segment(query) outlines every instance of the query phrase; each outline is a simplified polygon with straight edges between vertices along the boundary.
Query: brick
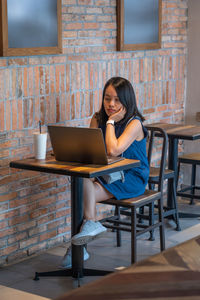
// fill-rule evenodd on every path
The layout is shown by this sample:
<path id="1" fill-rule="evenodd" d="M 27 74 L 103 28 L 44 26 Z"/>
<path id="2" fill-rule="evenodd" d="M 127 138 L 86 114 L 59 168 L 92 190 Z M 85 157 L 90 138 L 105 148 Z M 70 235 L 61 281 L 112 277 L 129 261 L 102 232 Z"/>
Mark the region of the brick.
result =
<path id="1" fill-rule="evenodd" d="M 86 6 L 90 5 L 93 5 L 93 0 L 78 0 L 78 5 L 88 5 Z M 97 3 L 96 5 L 98 5 Z"/>
<path id="2" fill-rule="evenodd" d="M 50 94 L 54 93 L 55 89 L 55 83 L 54 79 L 55 73 L 55 69 L 54 64 L 52 67 L 52 65 L 48 68 L 50 68 L 49 73 L 49 78 L 50 90 Z"/>
<path id="3" fill-rule="evenodd" d="M 35 92 L 34 95 L 39 95 L 39 67 L 37 66 L 35 66 L 33 70 L 34 70 L 34 78 L 35 76 L 34 84 L 34 88 Z"/>
<path id="4" fill-rule="evenodd" d="M 65 209 L 66 211 L 66 214 L 69 215 L 70 215 L 70 208 L 68 208 L 66 209 L 66 203 L 64 202 L 60 202 L 62 203 L 57 203 L 53 205 L 51 205 L 51 207 L 49 209 L 50 212 L 57 212 L 55 211 Z M 59 200 L 60 200 L 60 199 L 58 196 Z"/>
<path id="5" fill-rule="evenodd" d="M 17 197 L 17 192 L 11 192 L 11 193 L 3 195 L 0 195 L 0 202 L 2 202 L 14 199 Z"/>
<path id="6" fill-rule="evenodd" d="M 76 95 L 76 110 L 75 114 L 77 119 L 79 119 L 81 116 L 81 103 L 80 96 L 81 98 L 80 93 L 81 92 L 77 92 Z"/>
<path id="7" fill-rule="evenodd" d="M 60 236 L 56 237 L 52 238 L 54 239 L 49 239 L 48 242 L 47 240 L 48 248 L 53 247 L 54 247 L 61 244 L 62 242 L 62 245 L 64 240 L 63 236 Z"/>
<path id="8" fill-rule="evenodd" d="M 65 194 L 67 187 L 65 186 L 60 186 L 56 188 L 54 188 L 54 189 L 49 191 L 49 195 L 54 195 L 54 194 L 58 195 L 59 198 L 60 193 L 63 194 L 62 192 L 64 192 L 64 196 L 65 198 L 63 199 L 66 199 L 66 192 Z"/>
<path id="9" fill-rule="evenodd" d="M 143 112 L 145 114 L 151 114 L 156 110 L 154 108 L 150 108 L 148 109 L 144 109 Z"/>
<path id="10" fill-rule="evenodd" d="M 3 176 L 1 177 L 9 175 L 9 169 L 7 168 L 0 168 L 0 177 Z"/>
<path id="11" fill-rule="evenodd" d="M 10 152 L 9 150 L 0 150 L 0 158 L 8 157 Z"/>
<path id="12" fill-rule="evenodd" d="M 31 147 L 29 146 L 25 146 L 27 147 L 21 147 L 16 149 L 12 149 L 11 152 L 11 156 L 13 157 L 17 156 L 21 156 L 24 157 L 24 154 L 27 153 L 27 154 L 31 152 L 30 151 Z"/>
<path id="13" fill-rule="evenodd" d="M 53 230 L 53 231 L 45 233 L 40 235 L 40 241 L 42 241 L 54 238 L 54 236 L 55 238 L 57 234 L 57 230 Z"/>
<path id="14" fill-rule="evenodd" d="M 32 66 L 30 67 L 28 67 L 27 70 L 28 90 L 28 94 L 29 96 L 33 96 L 34 94 L 34 77 L 33 70 Z"/>
<path id="15" fill-rule="evenodd" d="M 23 95 L 23 75 L 22 77 L 23 73 L 23 69 L 22 68 L 18 68 L 17 71 L 17 87 L 16 91 L 17 95 L 16 96 L 17 98 L 21 98 Z"/>
<path id="16" fill-rule="evenodd" d="M 29 230 L 29 231 L 33 228 L 37 227 L 37 222 L 34 220 L 32 220 L 25 223 L 21 224 L 19 224 L 17 226 L 17 231 L 20 232 Z"/>
<path id="17" fill-rule="evenodd" d="M 39 69 L 39 87 L 40 95 L 45 95 L 45 77 L 44 79 L 45 75 L 45 68 L 44 66 L 40 66 Z"/>
<path id="18" fill-rule="evenodd" d="M 29 256 L 42 251 L 42 250 L 46 250 L 47 246 L 46 247 L 46 242 L 45 242 L 29 247 L 29 250 L 28 248 L 27 252 Z"/>
<path id="19" fill-rule="evenodd" d="M 47 66 L 46 68 L 45 66 L 44 79 L 44 94 L 48 95 L 49 93 L 50 88 L 49 77 L 49 69 L 50 71 L 49 66 Z"/>
<path id="20" fill-rule="evenodd" d="M 56 221 L 54 221 L 48 224 L 47 229 L 48 227 L 48 230 L 54 229 L 54 227 L 57 231 L 57 227 L 61 226 L 65 223 L 65 219 L 63 218 L 64 219 L 60 219 Z"/>
<path id="21" fill-rule="evenodd" d="M 0 62 L 0 67 L 6 67 L 7 65 L 7 59 L 2 59 L 1 57 Z"/>
<path id="22" fill-rule="evenodd" d="M 62 5 L 76 5 L 76 1 L 78 0 L 62 0 Z"/>
<path id="23" fill-rule="evenodd" d="M 8 59 L 8 66 L 20 66 L 27 65 L 27 58 L 12 58 Z"/>
<path id="24" fill-rule="evenodd" d="M 22 129 L 23 127 L 23 117 L 22 119 L 23 111 L 23 102 L 20 98 L 17 102 L 18 119 L 18 129 Z"/>
<path id="25" fill-rule="evenodd" d="M 4 82 L 6 83 L 4 83 L 5 99 L 9 99 L 10 97 L 10 84 L 11 86 L 10 79 L 10 70 L 8 69 L 6 69 L 4 73 Z"/>
<path id="26" fill-rule="evenodd" d="M 4 238 L 4 237 L 8 238 L 8 236 L 13 234 L 16 233 L 16 229 L 14 228 L 10 228 L 2 230 L 0 232 L 0 238 Z M 1 254 L 2 256 L 2 251 Z"/>
<path id="27" fill-rule="evenodd" d="M 49 57 L 47 56 L 32 56 L 34 57 L 29 57 L 29 65 L 43 65 L 48 64 L 49 60 Z"/>
<path id="28" fill-rule="evenodd" d="M 32 204 L 24 205 L 19 207 L 19 214 L 22 215 L 26 214 L 30 214 L 30 212 L 35 211 L 38 207 L 37 203 L 30 203 Z"/>
<path id="29" fill-rule="evenodd" d="M 56 86 L 55 87 L 57 88 L 55 89 L 56 93 L 59 93 L 60 91 L 60 66 L 56 66 L 55 69 L 55 80 Z"/>
<path id="30" fill-rule="evenodd" d="M 28 215 L 22 215 L 24 216 L 19 216 L 13 217 L 13 218 L 9 220 L 9 226 L 11 226 L 22 223 L 26 222 L 29 218 Z"/>
<path id="31" fill-rule="evenodd" d="M 68 30 L 69 31 L 64 31 L 63 34 L 63 38 L 77 38 L 77 34 L 80 34 L 80 36 L 84 36 L 85 35 L 80 33 L 82 32 L 78 33 L 77 32 Z"/>
<path id="32" fill-rule="evenodd" d="M 11 104 L 12 110 L 12 130 L 16 130 L 18 127 L 18 115 L 17 106 L 17 102 L 14 98 L 14 100 L 12 100 L 12 106 Z"/>
<path id="33" fill-rule="evenodd" d="M 42 209 L 38 209 L 30 213 L 30 219 L 34 219 L 39 217 L 48 213 L 48 209 L 46 208 L 40 208 Z"/>
<path id="34" fill-rule="evenodd" d="M 1 230 L 7 227 L 8 226 L 8 222 L 6 221 L 1 221 L 0 224 L 0 230 Z"/>
<path id="35" fill-rule="evenodd" d="M 70 120 L 71 118 L 71 106 L 70 95 L 71 94 L 67 93 L 66 98 L 66 120 Z"/>
<path id="36" fill-rule="evenodd" d="M 82 28 L 82 24 L 80 23 L 72 23 L 70 24 L 64 24 L 64 30 L 80 30 Z"/>
<path id="37" fill-rule="evenodd" d="M 92 22 L 88 23 L 84 23 L 84 29 L 99 29 L 100 25 L 96 23 Z M 103 24 L 101 24 L 102 29 L 103 28 Z"/>
<path id="38" fill-rule="evenodd" d="M 68 210 L 66 209 L 64 209 L 60 211 L 56 211 L 56 218 L 59 218 L 67 215 Z"/>
<path id="39" fill-rule="evenodd" d="M 16 245 L 8 246 L 5 248 L 1 249 L 1 254 L 2 256 L 9 255 L 9 254 L 14 252 L 18 250 L 18 245 L 14 244 Z"/>
<path id="40" fill-rule="evenodd" d="M 75 117 L 75 96 L 73 93 L 71 96 L 71 102 L 70 100 L 71 104 L 71 119 L 74 119 Z"/>
<path id="41" fill-rule="evenodd" d="M 3 132 L 5 128 L 4 123 L 4 115 L 5 113 L 4 104 L 3 100 L 2 103 L 0 100 L 0 133 L 2 130 Z"/>
<path id="42" fill-rule="evenodd" d="M 55 203 L 56 199 L 56 196 L 50 196 L 52 197 L 48 197 L 39 201 L 38 206 L 38 208 L 45 207 L 49 206 Z"/>
<path id="43" fill-rule="evenodd" d="M 51 187 L 56 187 L 56 181 L 54 180 L 55 181 L 44 182 L 46 183 L 41 183 L 39 186 L 41 190 L 48 189 L 53 188 Z"/>
<path id="44" fill-rule="evenodd" d="M 47 225 L 45 224 L 40 226 L 36 226 L 33 228 L 29 229 L 28 233 L 29 231 L 29 236 L 32 237 L 30 236 L 40 235 L 38 234 L 43 233 L 47 231 Z"/>
<path id="45" fill-rule="evenodd" d="M 4 73 L 5 73 L 4 69 L 0 69 L 0 99 L 3 100 L 4 100 L 5 96 L 4 98 Z"/>
<path id="46" fill-rule="evenodd" d="M 55 217 L 53 213 L 52 213 L 50 214 L 49 214 L 45 216 L 40 217 L 37 221 L 38 225 L 40 225 L 48 222 L 54 220 Z"/>
<path id="47" fill-rule="evenodd" d="M 179 43 L 177 42 L 173 42 L 175 43 L 169 42 L 171 43 L 163 43 L 163 47 L 168 48 L 177 48 L 175 47 L 180 48 L 186 48 L 187 44 L 184 42 Z"/>
<path id="48" fill-rule="evenodd" d="M 20 249 L 26 248 L 27 247 L 33 244 L 39 243 L 38 242 L 38 237 L 31 237 L 33 238 L 28 238 L 28 239 L 24 241 L 20 241 L 19 245 Z"/>
<path id="49" fill-rule="evenodd" d="M 11 105 L 11 101 L 6 101 L 5 104 L 6 121 L 6 129 L 7 131 L 11 130 L 11 112 L 12 110 Z"/>
<path id="50" fill-rule="evenodd" d="M 26 66 L 24 69 L 23 67 L 23 93 L 24 97 L 27 97 L 28 95 L 28 70 Z"/>
<path id="51" fill-rule="evenodd" d="M 7 239 L 3 238 L 5 239 L 1 239 L 0 244 L 0 248 L 2 248 L 6 247 L 7 243 Z M 1 263 L 2 259 L 0 259 L 0 265 L 1 267 Z"/>
<path id="52" fill-rule="evenodd" d="M 60 122 L 60 111 L 61 113 L 60 108 L 60 102 L 59 97 L 56 97 L 56 123 Z"/>
<path id="53" fill-rule="evenodd" d="M 60 120 L 63 122 L 65 122 L 66 118 L 66 98 L 65 94 L 62 94 L 60 97 L 60 109 L 61 107 Z"/>
<path id="54" fill-rule="evenodd" d="M 8 238 L 8 245 L 11 244 L 15 243 L 19 241 L 27 238 L 27 233 L 25 232 L 17 234 L 16 234 Z"/>

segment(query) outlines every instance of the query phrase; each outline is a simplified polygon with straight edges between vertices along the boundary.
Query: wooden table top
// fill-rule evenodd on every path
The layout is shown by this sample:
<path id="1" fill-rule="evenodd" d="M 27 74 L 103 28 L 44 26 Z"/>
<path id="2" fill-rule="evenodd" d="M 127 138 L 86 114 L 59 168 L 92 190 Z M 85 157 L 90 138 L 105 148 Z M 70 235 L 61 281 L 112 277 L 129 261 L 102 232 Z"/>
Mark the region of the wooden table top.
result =
<path id="1" fill-rule="evenodd" d="M 58 298 L 58 300 L 75 300 L 82 299 L 93 300 L 132 299 L 139 300 L 171 299 L 175 300 L 182 299 L 187 300 L 200 299 L 200 236 L 199 236 L 188 241 L 171 248 L 122 270 L 103 277 L 96 281 L 74 290 Z"/>
<path id="2" fill-rule="evenodd" d="M 177 124 L 165 123 L 160 122 L 158 123 L 147 124 L 147 126 L 160 127 L 165 130 L 168 135 L 169 136 L 177 138 L 191 140 L 200 139 L 200 126 L 194 125 L 181 124 Z"/>
<path id="3" fill-rule="evenodd" d="M 132 168 L 140 165 L 140 161 L 131 159 L 124 159 L 115 163 L 108 165 L 98 165 L 90 164 L 86 165 L 81 163 L 66 162 L 56 161 L 55 158 L 50 155 L 49 154 L 45 160 L 37 160 L 34 158 L 29 158 L 21 160 L 13 161 L 10 163 L 10 167 L 28 170 L 58 174 L 65 175 L 90 178 L 104 175 L 109 173 Z"/>

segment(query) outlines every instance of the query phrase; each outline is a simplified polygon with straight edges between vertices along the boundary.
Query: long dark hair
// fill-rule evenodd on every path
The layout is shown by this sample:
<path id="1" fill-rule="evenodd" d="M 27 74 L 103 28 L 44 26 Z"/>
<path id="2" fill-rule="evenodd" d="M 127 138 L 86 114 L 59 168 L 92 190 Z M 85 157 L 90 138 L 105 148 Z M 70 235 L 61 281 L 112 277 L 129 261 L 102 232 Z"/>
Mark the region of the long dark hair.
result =
<path id="1" fill-rule="evenodd" d="M 139 111 L 137 107 L 135 93 L 133 87 L 130 82 L 126 79 L 121 77 L 111 77 L 106 83 L 104 87 L 102 98 L 102 104 L 100 110 L 96 115 L 97 120 L 99 124 L 99 125 L 103 125 L 108 119 L 108 117 L 105 111 L 103 101 L 104 103 L 104 99 L 106 88 L 110 85 L 115 89 L 120 102 L 126 109 L 126 113 L 123 119 L 119 122 L 117 123 L 120 124 L 127 123 L 127 122 L 130 118 L 134 116 L 138 116 L 143 122 L 145 119 Z"/>

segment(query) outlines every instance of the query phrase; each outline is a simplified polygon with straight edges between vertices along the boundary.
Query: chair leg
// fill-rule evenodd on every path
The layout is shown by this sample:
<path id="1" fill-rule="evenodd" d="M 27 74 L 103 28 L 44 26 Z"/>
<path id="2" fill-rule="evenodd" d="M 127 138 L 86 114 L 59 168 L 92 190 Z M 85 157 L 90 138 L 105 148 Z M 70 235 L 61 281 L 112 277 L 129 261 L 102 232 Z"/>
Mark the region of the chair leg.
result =
<path id="1" fill-rule="evenodd" d="M 118 247 L 122 246 L 121 245 L 121 232 L 118 228 L 116 231 L 117 246 Z M 120 219 L 120 207 L 118 206 L 116 206 L 115 211 L 115 215 L 119 216 L 117 218 L 119 221 Z M 116 223 L 116 227 L 117 225 L 119 228 L 119 224 Z"/>
<path id="2" fill-rule="evenodd" d="M 139 210 L 139 215 L 144 215 L 144 206 L 142 207 L 140 207 Z M 143 222 L 143 218 L 140 216 L 138 219 L 138 223 L 142 224 Z"/>
<path id="3" fill-rule="evenodd" d="M 158 200 L 158 204 L 159 216 L 159 220 L 160 224 L 159 228 L 160 238 L 160 249 L 161 251 L 165 250 L 165 237 L 164 226 L 164 222 L 163 211 L 162 198 Z"/>
<path id="4" fill-rule="evenodd" d="M 194 164 L 192 164 L 192 168 L 191 181 L 191 195 L 194 195 L 195 193 L 195 189 L 196 173 L 196 165 Z M 193 205 L 194 203 L 194 198 L 192 197 L 191 196 L 190 205 Z"/>
<path id="5" fill-rule="evenodd" d="M 153 225 L 154 223 L 154 203 L 150 203 L 149 206 L 149 226 Z M 150 231 L 150 235 L 149 239 L 150 241 L 154 241 L 155 239 L 154 234 L 154 230 L 152 230 Z"/>
<path id="6" fill-rule="evenodd" d="M 173 201 L 175 212 L 174 218 L 175 218 L 176 225 L 176 229 L 177 231 L 181 231 L 181 229 L 179 221 L 178 207 L 177 203 L 176 188 L 175 184 L 175 180 L 173 177 L 173 193 L 172 198 L 173 196 Z"/>
<path id="7" fill-rule="evenodd" d="M 179 176 L 180 172 L 180 162 L 178 162 L 177 174 L 176 183 L 176 191 L 178 187 Z"/>
<path id="8" fill-rule="evenodd" d="M 136 208 L 134 207 L 132 208 L 131 209 L 131 262 L 132 264 L 136 262 L 137 258 L 137 248 L 136 241 L 137 243 L 136 234 L 136 224 L 137 220 L 136 213 Z"/>
<path id="9" fill-rule="evenodd" d="M 152 205 L 152 202 L 149 206 L 149 224 L 152 225 L 154 224 L 155 217 L 154 216 L 154 202 Z M 152 230 L 151 232 L 150 230 L 150 235 L 149 239 L 150 241 L 154 241 L 155 239 L 154 234 L 154 230 Z M 155 188 L 155 184 L 149 183 L 149 188 L 150 190 L 154 190 Z"/>

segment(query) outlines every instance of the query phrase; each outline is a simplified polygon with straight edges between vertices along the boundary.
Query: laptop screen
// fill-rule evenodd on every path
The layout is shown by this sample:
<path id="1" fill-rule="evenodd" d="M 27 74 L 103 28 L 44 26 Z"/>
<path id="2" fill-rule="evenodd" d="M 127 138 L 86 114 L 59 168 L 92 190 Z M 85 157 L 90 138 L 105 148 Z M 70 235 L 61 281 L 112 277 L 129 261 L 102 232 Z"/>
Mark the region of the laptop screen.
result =
<path id="1" fill-rule="evenodd" d="M 60 161 L 77 162 L 88 164 L 99 164 L 104 165 L 108 164 L 104 140 L 101 128 L 99 128 L 70 127 L 58 126 L 48 126 L 48 129 L 53 150 L 56 160 Z"/>

